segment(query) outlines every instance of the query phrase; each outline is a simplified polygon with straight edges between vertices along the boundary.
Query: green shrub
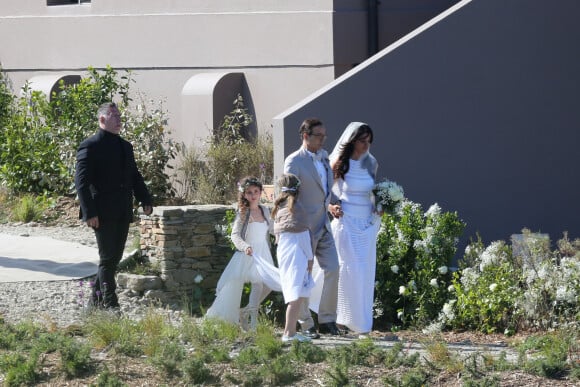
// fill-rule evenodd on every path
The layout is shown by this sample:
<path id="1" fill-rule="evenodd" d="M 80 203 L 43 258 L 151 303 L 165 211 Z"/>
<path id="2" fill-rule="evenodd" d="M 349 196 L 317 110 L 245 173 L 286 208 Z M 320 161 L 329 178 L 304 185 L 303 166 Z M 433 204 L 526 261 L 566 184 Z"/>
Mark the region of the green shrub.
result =
<path id="1" fill-rule="evenodd" d="M 473 329 L 488 333 L 497 332 L 512 334 L 519 330 L 532 328 L 544 330 L 554 328 L 567 328 L 577 329 L 580 316 L 580 262 L 576 257 L 576 250 L 569 248 L 575 245 L 565 237 L 557 243 L 567 248 L 551 252 L 549 240 L 536 237 L 527 230 L 523 231 L 524 238 L 518 245 L 517 254 L 513 253 L 512 248 L 502 241 L 493 242 L 486 248 L 480 240 L 470 244 L 466 249 L 464 261 L 469 264 L 454 275 L 452 297 L 443 307 L 437 323 L 457 329 Z"/>
<path id="2" fill-rule="evenodd" d="M 282 353 L 283 349 L 283 344 L 281 340 L 277 338 L 272 324 L 266 324 L 263 319 L 258 325 L 256 331 L 255 336 L 254 343 L 259 350 L 262 354 L 265 359 L 270 359 L 274 358 L 278 356 Z"/>
<path id="3" fill-rule="evenodd" d="M 8 387 L 27 385 L 32 385 L 39 379 L 38 366 L 39 357 L 37 353 L 31 353 L 29 357 L 27 357 L 19 353 L 9 353 L 0 356 L 0 369 L 4 374 L 4 385 Z"/>
<path id="4" fill-rule="evenodd" d="M 349 367 L 348 363 L 340 362 L 336 363 L 333 363 L 329 369 L 325 370 L 325 381 L 328 386 L 338 387 L 355 386 L 350 382 L 349 373 Z"/>
<path id="5" fill-rule="evenodd" d="M 47 208 L 46 203 L 42 201 L 42 196 L 35 197 L 32 195 L 24 195 L 14 203 L 12 211 L 12 220 L 27 223 L 33 221 L 41 221 L 45 212 Z"/>
<path id="6" fill-rule="evenodd" d="M 264 359 L 260 350 L 255 347 L 249 346 L 242 349 L 234 360 L 234 363 L 237 368 L 242 369 L 246 367 L 251 365 L 255 365 L 263 363 L 267 359 Z"/>
<path id="7" fill-rule="evenodd" d="M 371 339 L 365 339 L 356 341 L 347 346 L 339 346 L 328 352 L 328 358 L 336 363 L 359 366 L 373 366 L 384 362 L 386 356 L 386 352 L 375 345 Z"/>
<path id="8" fill-rule="evenodd" d="M 295 381 L 299 379 L 299 376 L 297 372 L 296 367 L 289 354 L 283 354 L 264 364 L 260 368 L 260 373 L 266 385 L 278 386 L 285 385 L 290 385 Z"/>
<path id="9" fill-rule="evenodd" d="M 126 318 L 122 318 L 114 317 L 105 311 L 96 311 L 89 316 L 85 321 L 84 329 L 92 346 L 98 349 L 109 347 L 113 353 L 122 354 L 133 357 L 140 356 L 143 352 L 140 339 L 142 334 L 138 323 Z"/>
<path id="10" fill-rule="evenodd" d="M 451 327 L 463 329 L 475 329 L 486 333 L 501 332 L 513 332 L 518 324 L 520 316 L 517 310 L 513 307 L 516 300 L 521 296 L 520 273 L 514 269 L 515 265 L 509 246 L 500 241 L 493 243 L 485 249 L 480 240 L 468 248 L 468 253 L 476 252 L 478 257 L 474 266 L 466 268 L 455 274 L 453 286 L 456 301 L 452 301 L 443 308 Z"/>
<path id="11" fill-rule="evenodd" d="M 520 367 L 531 373 L 550 378 L 561 377 L 572 371 L 574 367 L 574 363 L 578 361 L 578 355 L 580 347 L 577 331 L 562 331 L 558 332 L 529 337 L 522 343 L 518 347 Z"/>
<path id="12" fill-rule="evenodd" d="M 79 342 L 72 338 L 64 336 L 60 342 L 59 352 L 61 357 L 61 363 L 60 368 L 68 378 L 72 378 L 81 374 L 89 369 L 91 364 L 90 352 L 91 348 L 88 346 Z"/>
<path id="13" fill-rule="evenodd" d="M 410 355 L 403 351 L 404 347 L 402 342 L 396 342 L 390 349 L 386 351 L 384 361 L 385 366 L 389 368 L 395 368 L 400 366 L 411 367 L 420 366 L 419 352 L 414 352 L 416 353 Z"/>
<path id="14" fill-rule="evenodd" d="M 384 214 L 377 242 L 377 261 L 375 295 L 375 316 L 379 322 L 386 324 L 422 326 L 435 319 L 449 295 L 448 288 L 451 278 L 450 264 L 456 251 L 458 238 L 462 233 L 465 225 L 455 212 L 443 212 L 437 204 L 433 205 L 424 213 L 420 204 L 405 199 L 393 215 Z"/>
<path id="15" fill-rule="evenodd" d="M 292 345 L 290 353 L 294 356 L 297 361 L 308 363 L 318 363 L 323 362 L 326 358 L 326 352 L 319 347 L 311 343 L 301 343 L 296 341 Z"/>
<path id="16" fill-rule="evenodd" d="M 162 371 L 168 376 L 173 376 L 180 369 L 181 363 L 185 357 L 185 350 L 180 343 L 173 341 L 162 342 L 157 353 L 155 353 L 151 359 L 151 361 L 158 369 Z"/>
<path id="17" fill-rule="evenodd" d="M 153 197 L 154 205 L 161 204 L 175 197 L 177 193 L 166 170 L 173 169 L 172 163 L 181 149 L 181 145 L 173 140 L 170 136 L 171 133 L 167 125 L 167 113 L 163 108 L 161 102 L 149 101 L 149 105 L 142 101 L 134 107 L 134 110 L 125 110 L 125 124 L 127 128 L 123 133 L 123 137 L 133 144 L 137 166 L 142 174 L 146 184 Z M 152 109 L 148 106 L 157 106 Z"/>
<path id="18" fill-rule="evenodd" d="M 127 386 L 118 376 L 110 371 L 106 367 L 105 370 L 100 373 L 95 383 L 91 384 L 91 387 L 123 387 Z"/>
<path id="19" fill-rule="evenodd" d="M 390 386 L 397 387 L 401 386 L 410 387 L 421 387 L 429 385 L 428 383 L 429 379 L 429 373 L 422 367 L 413 367 L 402 374 L 400 378 L 389 376 L 384 378 L 385 385 Z"/>
<path id="20" fill-rule="evenodd" d="M 3 97 L 3 82 L 0 78 L 0 118 L 8 114 L 3 125 L 4 129 L 0 134 L 0 183 L 14 193 L 49 193 L 59 195 L 71 195 L 74 191 L 74 177 L 77 147 L 82 140 L 96 132 L 98 126 L 96 115 L 97 107 L 107 101 L 116 100 L 122 114 L 126 129 L 122 135 L 134 145 L 136 161 L 153 196 L 156 204 L 175 195 L 166 172 L 180 147 L 171 140 L 166 125 L 166 113 L 160 106 L 152 109 L 142 103 L 134 105 L 128 95 L 132 80 L 129 72 L 121 76 L 109 66 L 101 72 L 89 67 L 86 75 L 79 84 L 69 85 L 60 84 L 59 92 L 53 94 L 49 102 L 46 96 L 25 86 L 22 97 L 12 100 Z M 5 104 L 10 104 L 10 108 L 3 108 Z"/>
<path id="21" fill-rule="evenodd" d="M 201 358 L 194 356 L 188 358 L 183 361 L 182 368 L 182 372 L 186 381 L 195 385 L 203 384 L 207 383 L 211 380 L 212 376 L 211 371 L 205 364 Z"/>
<path id="22" fill-rule="evenodd" d="M 50 108 L 46 98 L 41 92 L 31 91 L 26 84 L 23 90 L 23 96 L 18 99 L 13 114 L 5 124 L 3 132 L 3 140 L 0 144 L 0 182 L 14 193 L 26 193 L 61 192 L 64 185 L 69 188 L 72 180 L 59 153 L 60 142 L 49 123 L 45 120 L 45 112 Z"/>
<path id="23" fill-rule="evenodd" d="M 14 106 L 14 96 L 12 92 L 9 80 L 4 73 L 0 63 L 0 128 L 4 128 L 7 122 L 10 120 Z M 2 139 L 3 131 L 0 131 L 0 141 L 4 140 Z"/>

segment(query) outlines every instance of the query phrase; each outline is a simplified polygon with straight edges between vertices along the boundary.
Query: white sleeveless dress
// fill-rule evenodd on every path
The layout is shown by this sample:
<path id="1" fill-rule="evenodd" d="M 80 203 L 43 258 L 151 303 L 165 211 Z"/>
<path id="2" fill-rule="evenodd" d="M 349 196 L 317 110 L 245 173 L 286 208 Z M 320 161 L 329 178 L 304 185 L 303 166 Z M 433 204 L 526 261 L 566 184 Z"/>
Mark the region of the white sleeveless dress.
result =
<path id="1" fill-rule="evenodd" d="M 361 167 L 360 160 L 350 160 L 350 166 L 344 180 L 338 180 L 335 187 L 342 205 L 344 215 L 340 218 L 332 220 L 331 225 L 339 259 L 339 274 L 337 316 L 337 323 L 344 325 L 354 332 L 364 333 L 372 331 L 374 291 L 376 264 L 376 245 L 377 237 L 380 226 L 380 217 L 373 212 L 372 191 L 374 182 L 367 170 Z"/>
<path id="2" fill-rule="evenodd" d="M 267 238 L 269 231 L 269 224 L 265 222 L 252 222 L 248 223 L 245 240 L 252 246 L 254 256 L 249 256 L 242 252 L 236 250 L 218 281 L 215 301 L 207 311 L 205 316 L 218 318 L 236 324 L 240 324 L 240 309 L 241 297 L 244 283 L 262 282 L 271 289 L 275 291 L 281 291 L 279 269 L 274 266 Z"/>

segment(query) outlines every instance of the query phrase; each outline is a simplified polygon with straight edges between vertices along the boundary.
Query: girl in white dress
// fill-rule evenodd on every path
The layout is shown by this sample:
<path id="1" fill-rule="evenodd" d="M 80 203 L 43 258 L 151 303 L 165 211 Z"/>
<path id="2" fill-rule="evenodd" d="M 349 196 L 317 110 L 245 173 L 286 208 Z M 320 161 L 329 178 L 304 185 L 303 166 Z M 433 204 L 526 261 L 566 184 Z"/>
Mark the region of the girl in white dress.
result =
<path id="1" fill-rule="evenodd" d="M 274 230 L 278 240 L 277 252 L 283 296 L 287 306 L 284 332 L 282 338 L 282 342 L 301 341 L 299 342 L 311 341 L 311 339 L 296 332 L 296 326 L 301 305 L 309 296 L 313 283 L 311 274 L 313 261 L 312 242 L 306 221 L 308 214 L 302 213 L 294 207 L 295 199 L 299 191 L 300 182 L 297 176 L 290 174 L 284 174 L 277 182 L 280 193 L 274 204 L 272 215 L 275 220 Z"/>
<path id="2" fill-rule="evenodd" d="M 376 244 L 381 218 L 375 213 L 373 189 L 379 164 L 369 151 L 373 138 L 373 132 L 367 124 L 352 121 L 346 128 L 329 158 L 332 166 L 335 180 L 333 190 L 341 202 L 342 216 L 333 220 L 331 224 L 339 259 L 339 276 L 337 314 L 337 323 L 360 335 L 367 335 L 372 329 L 375 274 L 376 268 Z"/>
<path id="3" fill-rule="evenodd" d="M 241 180 L 239 185 L 238 210 L 233 224 L 231 238 L 237 250 L 224 270 L 218 282 L 216 298 L 213 304 L 207 311 L 206 316 L 218 318 L 236 324 L 241 324 L 244 329 L 252 329 L 256 328 L 259 306 L 265 297 L 273 290 L 281 291 L 279 270 L 273 265 L 273 261 L 270 251 L 269 234 L 273 233 L 273 226 L 268 208 L 259 204 L 262 193 L 262 184 L 256 177 L 248 177 Z M 248 304 L 245 308 L 240 309 L 242 290 L 246 282 L 251 282 L 251 291 Z"/>

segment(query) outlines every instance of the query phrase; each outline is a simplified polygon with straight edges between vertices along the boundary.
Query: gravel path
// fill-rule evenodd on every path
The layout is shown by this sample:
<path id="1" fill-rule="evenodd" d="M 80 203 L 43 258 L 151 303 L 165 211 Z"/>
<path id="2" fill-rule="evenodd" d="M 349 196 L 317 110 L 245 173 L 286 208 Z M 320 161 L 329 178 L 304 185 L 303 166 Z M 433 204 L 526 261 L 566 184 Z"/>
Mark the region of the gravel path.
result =
<path id="1" fill-rule="evenodd" d="M 26 282 L 0 283 L 0 314 L 7 322 L 14 323 L 30 320 L 49 325 L 54 325 L 62 327 L 81 323 L 87 314 L 85 306 L 90 294 L 89 280 Z M 96 247 L 95 237 L 92 230 L 82 225 L 50 226 L 43 226 L 33 223 L 27 224 L 0 224 L 0 233 L 24 236 L 42 236 L 81 244 Z M 131 318 L 140 319 L 149 309 L 144 300 L 134 297 L 125 297 L 120 293 L 119 298 L 123 315 Z M 164 313 L 168 313 L 171 319 L 178 319 L 181 311 L 163 310 Z M 129 239 L 127 243 L 128 246 L 133 242 Z"/>

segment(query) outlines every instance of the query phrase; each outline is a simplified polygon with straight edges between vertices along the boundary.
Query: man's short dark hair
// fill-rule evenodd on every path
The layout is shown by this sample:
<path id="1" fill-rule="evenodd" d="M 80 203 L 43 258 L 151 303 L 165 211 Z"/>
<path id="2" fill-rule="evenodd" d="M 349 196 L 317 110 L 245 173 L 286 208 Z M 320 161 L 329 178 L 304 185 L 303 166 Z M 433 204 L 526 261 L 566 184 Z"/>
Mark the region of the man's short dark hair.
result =
<path id="1" fill-rule="evenodd" d="M 300 127 L 299 132 L 301 138 L 302 138 L 304 133 L 308 134 L 306 135 L 311 135 L 313 132 L 313 128 L 319 126 L 323 126 L 323 125 L 322 121 L 317 118 L 309 118 L 304 120 Z"/>

